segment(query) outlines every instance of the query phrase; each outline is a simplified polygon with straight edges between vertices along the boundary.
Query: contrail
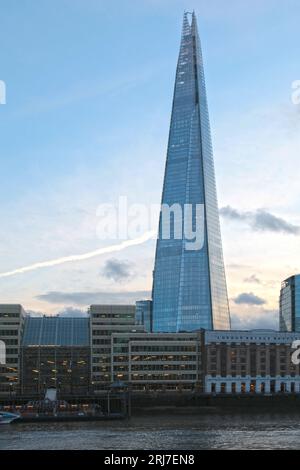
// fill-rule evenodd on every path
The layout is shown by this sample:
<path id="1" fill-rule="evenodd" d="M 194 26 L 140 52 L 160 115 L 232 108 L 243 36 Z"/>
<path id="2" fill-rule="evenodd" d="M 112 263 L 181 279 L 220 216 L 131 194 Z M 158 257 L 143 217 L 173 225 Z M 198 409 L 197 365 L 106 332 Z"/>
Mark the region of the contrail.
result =
<path id="1" fill-rule="evenodd" d="M 73 255 L 43 262 L 39 262 L 34 264 L 16 269 L 15 270 L 3 273 L 0 273 L 0 278 L 8 277 L 39 269 L 41 268 L 50 267 L 66 263 L 80 261 L 85 260 L 105 254 L 121 251 L 129 247 L 138 245 L 142 244 L 156 236 L 156 231 L 148 231 L 141 236 L 135 239 L 125 241 L 119 244 L 114 245 L 102 248 L 83 254 L 77 255 Z"/>

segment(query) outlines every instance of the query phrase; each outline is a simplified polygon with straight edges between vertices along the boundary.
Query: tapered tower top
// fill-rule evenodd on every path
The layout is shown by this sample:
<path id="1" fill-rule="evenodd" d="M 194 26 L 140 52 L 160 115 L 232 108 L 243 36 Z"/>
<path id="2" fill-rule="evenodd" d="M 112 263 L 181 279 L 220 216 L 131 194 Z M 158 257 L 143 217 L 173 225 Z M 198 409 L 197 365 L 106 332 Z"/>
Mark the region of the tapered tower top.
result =
<path id="1" fill-rule="evenodd" d="M 201 329 L 230 329 L 230 319 L 220 230 L 213 157 L 202 55 L 195 12 L 186 12 L 183 17 L 182 35 L 176 73 L 166 166 L 162 199 L 163 206 L 171 208 L 175 205 L 181 208 L 181 217 L 179 221 L 171 220 L 170 225 L 170 237 L 164 237 L 165 222 L 161 211 L 153 280 L 153 331 L 161 332 L 195 331 Z M 189 223 L 197 232 L 202 242 L 192 249 L 186 235 L 176 236 L 174 228 L 186 227 Z M 200 217 L 196 216 L 197 208 L 203 208 L 203 226 L 199 226 Z M 188 220 L 186 207 L 193 207 L 192 220 Z"/>

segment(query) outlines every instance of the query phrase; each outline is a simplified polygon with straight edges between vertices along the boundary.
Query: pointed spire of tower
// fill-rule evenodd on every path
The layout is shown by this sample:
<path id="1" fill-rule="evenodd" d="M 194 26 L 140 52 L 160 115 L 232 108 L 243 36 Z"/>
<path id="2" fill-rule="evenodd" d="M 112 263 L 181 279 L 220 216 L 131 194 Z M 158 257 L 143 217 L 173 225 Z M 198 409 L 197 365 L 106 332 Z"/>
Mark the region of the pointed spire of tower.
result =
<path id="1" fill-rule="evenodd" d="M 184 13 L 183 22 L 182 33 L 182 37 L 186 36 L 191 34 L 191 28 L 190 24 L 188 20 L 188 15 L 189 13 L 185 11 Z"/>
<path id="2" fill-rule="evenodd" d="M 193 35 L 197 35 L 198 33 L 198 31 L 197 18 L 194 10 L 193 9 L 192 16 L 191 31 Z"/>

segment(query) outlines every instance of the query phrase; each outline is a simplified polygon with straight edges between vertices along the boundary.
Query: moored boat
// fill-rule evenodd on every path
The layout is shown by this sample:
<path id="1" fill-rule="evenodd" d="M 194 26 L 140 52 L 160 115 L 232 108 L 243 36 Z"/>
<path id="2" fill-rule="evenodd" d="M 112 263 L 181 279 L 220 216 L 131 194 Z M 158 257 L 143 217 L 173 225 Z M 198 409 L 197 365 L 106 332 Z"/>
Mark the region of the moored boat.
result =
<path id="1" fill-rule="evenodd" d="M 0 411 L 0 425 L 3 424 L 9 424 L 14 421 L 20 418 L 20 415 L 12 413 Z"/>

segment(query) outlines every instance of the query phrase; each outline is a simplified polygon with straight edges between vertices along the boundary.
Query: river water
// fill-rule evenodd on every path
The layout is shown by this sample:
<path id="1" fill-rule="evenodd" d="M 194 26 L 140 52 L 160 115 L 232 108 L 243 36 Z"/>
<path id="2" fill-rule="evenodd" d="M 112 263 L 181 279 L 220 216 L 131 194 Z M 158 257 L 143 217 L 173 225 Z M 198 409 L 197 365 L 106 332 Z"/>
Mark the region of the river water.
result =
<path id="1" fill-rule="evenodd" d="M 51 423 L 31 424 L 16 424 L 0 426 L 0 450 L 14 450 L 27 449 L 56 450 L 60 449 L 75 450 L 85 449 L 94 450 L 133 450 L 137 449 L 156 450 L 186 450 L 221 449 L 300 449 L 300 413 L 281 414 L 239 414 L 235 413 L 222 415 L 209 414 L 167 415 L 142 416 L 134 417 L 129 421 L 108 422 L 55 424 Z"/>

